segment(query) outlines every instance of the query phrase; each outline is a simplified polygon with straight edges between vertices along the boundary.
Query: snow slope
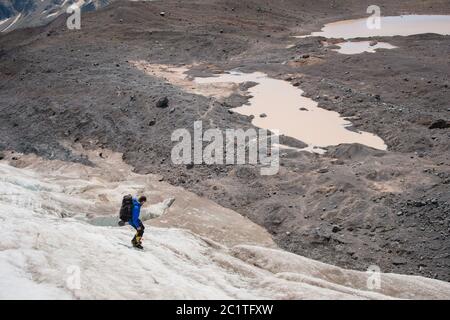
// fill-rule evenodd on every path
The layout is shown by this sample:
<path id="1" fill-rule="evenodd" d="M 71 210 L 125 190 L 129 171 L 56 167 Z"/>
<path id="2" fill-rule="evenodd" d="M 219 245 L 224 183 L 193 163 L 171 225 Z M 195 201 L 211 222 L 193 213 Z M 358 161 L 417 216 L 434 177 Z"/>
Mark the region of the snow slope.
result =
<path id="1" fill-rule="evenodd" d="M 43 161 L 38 162 L 39 168 L 25 161 L 11 161 L 17 167 L 12 166 L 6 161 L 0 161 L 0 271 L 0 299 L 244 299 L 327 299 L 450 298 L 450 283 L 420 277 L 389 274 L 380 274 L 381 288 L 374 292 L 367 288 L 368 273 L 343 269 L 315 261 L 276 249 L 255 245 L 235 245 L 229 247 L 207 238 L 208 232 L 200 236 L 190 231 L 171 227 L 163 228 L 147 225 L 144 243 L 146 249 L 142 252 L 129 248 L 129 242 L 133 232 L 130 227 L 98 226 L 91 224 L 90 218 L 83 213 L 83 208 L 89 208 L 88 195 L 95 190 L 94 185 L 103 184 L 103 198 L 120 193 L 116 184 L 109 184 L 104 181 L 113 181 L 125 185 L 133 185 L 133 181 L 121 180 L 111 172 L 111 177 L 102 177 L 100 168 L 87 167 L 83 170 L 68 170 L 59 164 L 57 171 L 49 162 L 46 170 Z M 211 235 L 215 232 L 213 226 L 214 222 L 210 221 Z M 162 217 L 172 214 L 166 211 Z M 218 224 L 224 223 L 219 219 Z"/>

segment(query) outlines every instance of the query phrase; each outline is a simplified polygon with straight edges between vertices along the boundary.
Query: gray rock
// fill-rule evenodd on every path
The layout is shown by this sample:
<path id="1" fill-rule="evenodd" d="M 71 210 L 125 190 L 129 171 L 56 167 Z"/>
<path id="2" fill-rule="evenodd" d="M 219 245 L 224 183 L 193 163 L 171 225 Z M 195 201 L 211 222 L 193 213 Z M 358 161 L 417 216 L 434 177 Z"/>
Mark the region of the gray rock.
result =
<path id="1" fill-rule="evenodd" d="M 337 232 L 341 231 L 341 227 L 337 225 L 333 225 L 332 227 L 332 231 L 333 233 L 337 233 Z"/>
<path id="2" fill-rule="evenodd" d="M 192 163 L 190 163 L 186 165 L 186 169 L 190 169 L 189 170 L 193 168 L 194 166 L 194 164 Z"/>
<path id="3" fill-rule="evenodd" d="M 164 108 L 168 107 L 169 101 L 167 97 L 163 97 L 161 98 L 157 101 L 156 106 L 158 108 Z"/>
<path id="4" fill-rule="evenodd" d="M 435 121 L 429 126 L 429 129 L 445 129 L 450 128 L 450 121 L 442 120 L 444 119 L 440 119 Z"/>

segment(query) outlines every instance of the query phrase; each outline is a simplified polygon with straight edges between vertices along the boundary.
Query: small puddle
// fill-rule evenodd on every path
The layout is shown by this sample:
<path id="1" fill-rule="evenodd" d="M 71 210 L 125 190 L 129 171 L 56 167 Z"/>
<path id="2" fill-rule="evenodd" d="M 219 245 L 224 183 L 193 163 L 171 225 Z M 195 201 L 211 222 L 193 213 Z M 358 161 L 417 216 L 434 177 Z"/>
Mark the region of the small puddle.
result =
<path id="1" fill-rule="evenodd" d="M 360 41 L 356 42 L 343 42 L 334 44 L 340 47 L 339 49 L 334 49 L 332 50 L 342 54 L 349 54 L 347 55 L 365 53 L 363 52 L 375 53 L 377 49 L 393 49 L 397 47 L 385 42 L 379 42 L 375 44 L 370 41 Z"/>
<path id="2" fill-rule="evenodd" d="M 235 112 L 249 116 L 254 115 L 252 122 L 255 126 L 265 129 L 278 129 L 281 134 L 295 138 L 308 144 L 308 150 L 320 152 L 321 147 L 333 146 L 345 143 L 357 143 L 385 151 L 387 147 L 382 139 L 375 135 L 367 132 L 348 130 L 351 122 L 342 117 L 336 112 L 323 109 L 318 107 L 318 103 L 309 98 L 302 96 L 303 91 L 286 81 L 271 78 L 262 72 L 244 73 L 234 71 L 229 73 L 213 77 L 201 78 L 195 78 L 196 84 L 231 83 L 237 83 L 254 82 L 258 84 L 248 89 L 250 97 L 248 104 L 234 109 Z"/>
<path id="3" fill-rule="evenodd" d="M 443 35 L 450 35 L 450 15 L 405 15 L 399 16 L 380 17 L 380 28 L 369 29 L 367 25 L 367 18 L 340 21 L 327 24 L 322 28 L 320 32 L 314 32 L 309 35 L 303 36 L 298 36 L 298 38 L 302 38 L 314 36 L 320 36 L 328 38 L 340 38 L 349 39 L 363 37 L 361 38 L 380 36 L 405 36 L 428 33 L 433 33 Z"/>

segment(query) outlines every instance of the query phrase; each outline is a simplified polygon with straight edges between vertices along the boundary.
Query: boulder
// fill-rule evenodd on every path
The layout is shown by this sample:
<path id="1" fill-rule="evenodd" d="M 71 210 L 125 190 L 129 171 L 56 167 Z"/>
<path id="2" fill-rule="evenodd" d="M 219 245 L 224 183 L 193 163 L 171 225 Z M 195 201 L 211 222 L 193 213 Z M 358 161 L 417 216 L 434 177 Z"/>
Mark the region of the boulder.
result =
<path id="1" fill-rule="evenodd" d="M 190 163 L 186 165 L 186 169 L 190 170 L 191 169 L 195 166 L 194 165 L 193 163 Z"/>
<path id="2" fill-rule="evenodd" d="M 159 99 L 156 103 L 156 107 L 159 108 L 164 108 L 168 107 L 169 101 L 167 97 L 163 97 Z"/>
<path id="3" fill-rule="evenodd" d="M 337 225 L 333 225 L 332 227 L 332 231 L 333 233 L 337 233 L 337 232 L 341 231 L 341 227 Z"/>
<path id="4" fill-rule="evenodd" d="M 435 121 L 429 126 L 429 129 L 443 129 L 450 128 L 450 121 L 442 120 L 444 119 L 440 119 Z"/>

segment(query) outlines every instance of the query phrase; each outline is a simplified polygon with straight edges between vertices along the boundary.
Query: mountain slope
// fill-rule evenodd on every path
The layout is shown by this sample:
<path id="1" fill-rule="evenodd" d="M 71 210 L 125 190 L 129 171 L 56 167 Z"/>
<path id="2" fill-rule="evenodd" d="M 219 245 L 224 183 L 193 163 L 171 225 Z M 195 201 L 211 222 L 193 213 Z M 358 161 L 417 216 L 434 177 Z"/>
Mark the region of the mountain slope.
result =
<path id="1" fill-rule="evenodd" d="M 78 3 L 83 11 L 92 11 L 109 4 L 112 0 L 41 0 L 37 1 L 31 0 L 0 0 L 0 31 L 3 32 L 10 31 L 18 28 L 31 27 L 46 24 L 50 22 L 60 15 L 66 12 L 67 8 L 74 3 Z"/>
<path id="2" fill-rule="evenodd" d="M 316 1 L 298 0 L 271 1 L 263 0 L 200 0 L 190 1 L 166 0 L 147 2 L 116 1 L 104 9 L 83 15 L 81 31 L 68 30 L 63 15 L 44 28 L 26 29 L 3 33 L 0 38 L 0 150 L 13 150 L 69 161 L 79 161 L 60 145 L 61 140 L 77 141 L 90 148 L 101 147 L 123 153 L 125 161 L 141 173 L 158 173 L 169 183 L 185 188 L 247 217 L 269 231 L 277 244 L 284 249 L 323 262 L 363 271 L 374 263 L 387 272 L 419 275 L 449 281 L 450 181 L 448 129 L 428 129 L 434 119 L 448 119 L 448 51 L 450 37 L 431 34 L 388 39 L 398 49 L 347 57 L 336 53 L 314 38 L 293 40 L 292 36 L 319 30 L 323 23 L 364 16 L 369 0 Z M 173 144 L 169 139 L 175 127 L 192 129 L 194 121 L 203 120 L 204 128 L 251 128 L 250 118 L 227 111 L 247 101 L 238 91 L 224 102 L 188 92 L 155 75 L 145 74 L 129 63 L 143 60 L 151 64 L 167 64 L 179 66 L 197 66 L 190 75 L 209 76 L 222 70 L 260 71 L 280 79 L 290 79 L 300 86 L 307 96 L 319 101 L 319 106 L 351 118 L 357 129 L 375 133 L 386 141 L 390 151 L 384 154 L 375 153 L 362 146 L 350 145 L 331 148 L 324 156 L 288 151 L 282 156 L 280 174 L 270 177 L 260 177 L 258 168 L 250 166 L 192 166 L 174 165 L 170 160 Z M 441 0 L 400 2 L 379 0 L 384 15 L 415 14 L 450 14 L 448 1 Z M 169 97 L 169 108 L 156 108 L 157 101 L 164 96 Z"/>

